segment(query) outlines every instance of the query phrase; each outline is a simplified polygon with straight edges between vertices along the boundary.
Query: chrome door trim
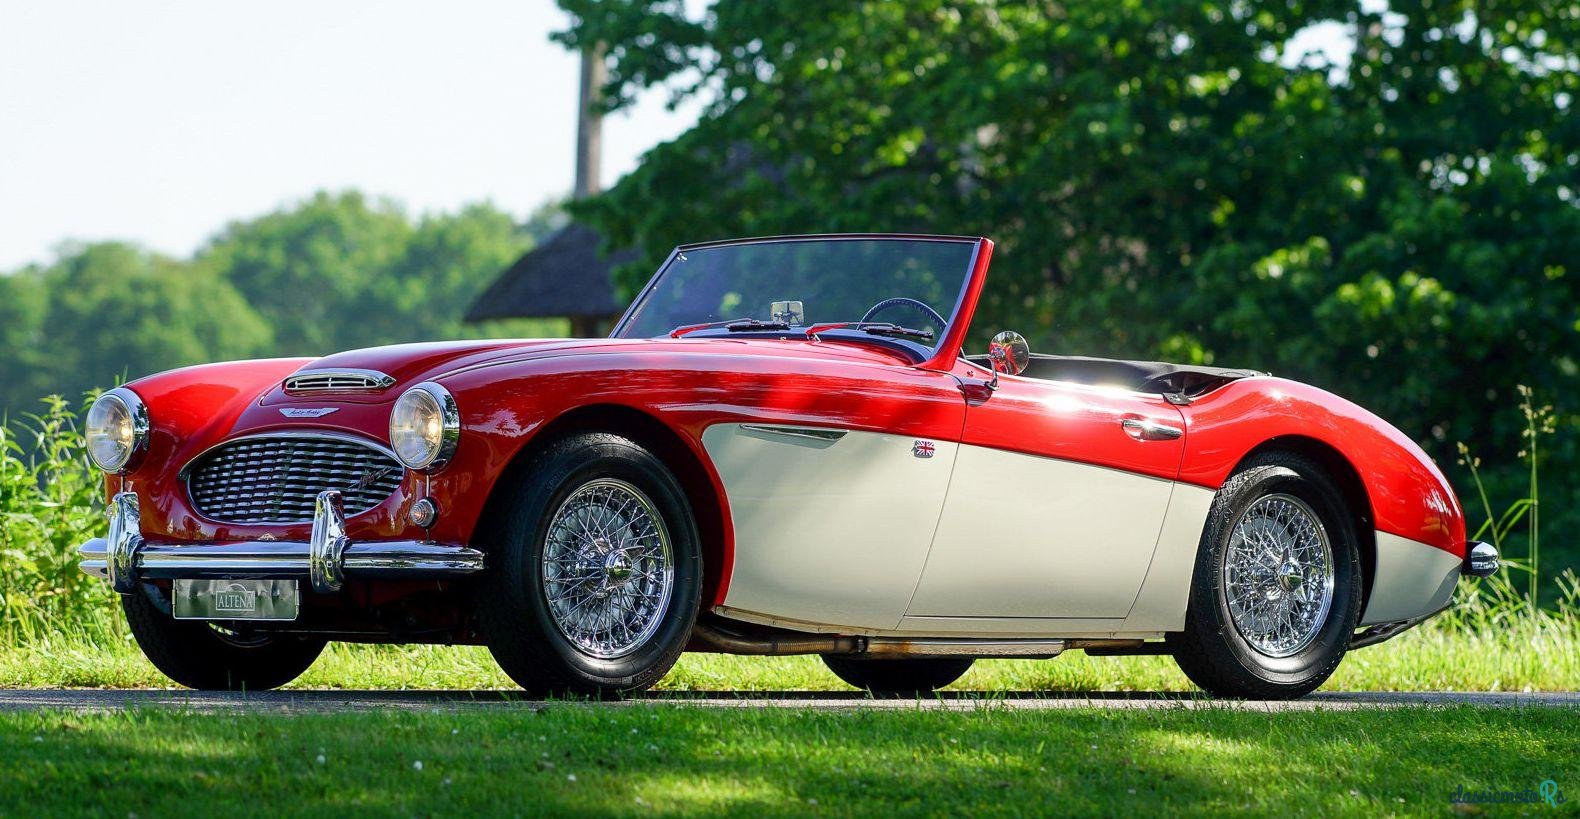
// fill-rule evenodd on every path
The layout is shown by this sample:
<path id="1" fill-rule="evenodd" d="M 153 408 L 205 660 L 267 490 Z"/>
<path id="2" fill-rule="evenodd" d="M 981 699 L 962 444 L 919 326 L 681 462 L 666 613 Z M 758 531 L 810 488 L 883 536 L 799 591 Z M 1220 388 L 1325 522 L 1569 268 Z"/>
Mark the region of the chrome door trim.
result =
<path id="1" fill-rule="evenodd" d="M 749 424 L 741 424 L 739 429 L 773 435 L 808 439 L 823 442 L 831 442 L 839 440 L 847 434 L 847 430 L 817 427 L 805 427 L 781 425 Z"/>

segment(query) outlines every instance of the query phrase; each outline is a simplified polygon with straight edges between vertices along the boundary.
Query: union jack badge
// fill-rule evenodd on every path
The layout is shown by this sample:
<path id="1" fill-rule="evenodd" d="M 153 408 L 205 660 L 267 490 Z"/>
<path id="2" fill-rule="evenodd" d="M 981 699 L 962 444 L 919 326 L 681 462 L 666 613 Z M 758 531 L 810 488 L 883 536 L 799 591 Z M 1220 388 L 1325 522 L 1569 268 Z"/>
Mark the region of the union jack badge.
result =
<path id="1" fill-rule="evenodd" d="M 932 458 L 935 452 L 935 443 L 929 440 L 917 439 L 913 445 L 913 455 L 918 458 Z"/>

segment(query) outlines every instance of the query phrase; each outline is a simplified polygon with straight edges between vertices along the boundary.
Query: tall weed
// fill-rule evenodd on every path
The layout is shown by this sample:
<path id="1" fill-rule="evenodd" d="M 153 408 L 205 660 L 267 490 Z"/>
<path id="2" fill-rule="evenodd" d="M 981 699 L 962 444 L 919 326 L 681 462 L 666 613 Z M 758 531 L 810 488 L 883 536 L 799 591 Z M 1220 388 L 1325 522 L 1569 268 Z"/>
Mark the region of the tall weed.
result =
<path id="1" fill-rule="evenodd" d="M 45 399 L 43 412 L 0 424 L 0 645 L 28 642 L 56 634 L 76 634 L 88 630 L 100 633 L 112 626 L 113 595 L 102 581 L 81 573 L 75 548 L 104 529 L 102 475 L 87 461 L 76 414 L 66 400 L 53 395 Z"/>

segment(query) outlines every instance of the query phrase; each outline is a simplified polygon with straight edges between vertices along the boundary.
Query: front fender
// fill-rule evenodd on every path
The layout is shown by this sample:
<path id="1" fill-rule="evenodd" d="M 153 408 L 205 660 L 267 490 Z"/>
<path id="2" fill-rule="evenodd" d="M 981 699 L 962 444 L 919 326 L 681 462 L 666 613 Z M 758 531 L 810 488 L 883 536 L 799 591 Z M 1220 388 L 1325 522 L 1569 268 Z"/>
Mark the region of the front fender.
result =
<path id="1" fill-rule="evenodd" d="M 1440 470 L 1417 444 L 1385 421 L 1353 403 L 1312 386 L 1279 378 L 1257 377 L 1234 382 L 1183 407 L 1190 443 L 1182 465 L 1180 480 L 1216 490 L 1251 451 L 1273 438 L 1296 436 L 1316 440 L 1342 454 L 1362 479 L 1377 532 L 1426 544 L 1463 559 L 1466 545 L 1465 521 L 1460 503 Z"/>

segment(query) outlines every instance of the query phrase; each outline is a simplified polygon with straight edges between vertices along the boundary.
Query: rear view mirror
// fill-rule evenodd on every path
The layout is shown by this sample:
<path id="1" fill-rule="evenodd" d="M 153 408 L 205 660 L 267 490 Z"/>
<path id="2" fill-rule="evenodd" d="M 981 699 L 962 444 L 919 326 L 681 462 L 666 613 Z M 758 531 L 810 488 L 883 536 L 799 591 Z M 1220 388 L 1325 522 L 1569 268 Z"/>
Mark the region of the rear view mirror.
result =
<path id="1" fill-rule="evenodd" d="M 802 326 L 805 321 L 803 302 L 798 300 L 788 301 L 773 301 L 770 308 L 771 320 L 784 323 L 792 327 Z"/>
<path id="2" fill-rule="evenodd" d="M 994 336 L 989 345 L 989 357 L 993 369 L 1000 373 L 1016 375 L 1025 370 L 1029 363 L 1030 355 L 1029 345 L 1023 336 L 1013 331 L 1003 331 Z"/>

